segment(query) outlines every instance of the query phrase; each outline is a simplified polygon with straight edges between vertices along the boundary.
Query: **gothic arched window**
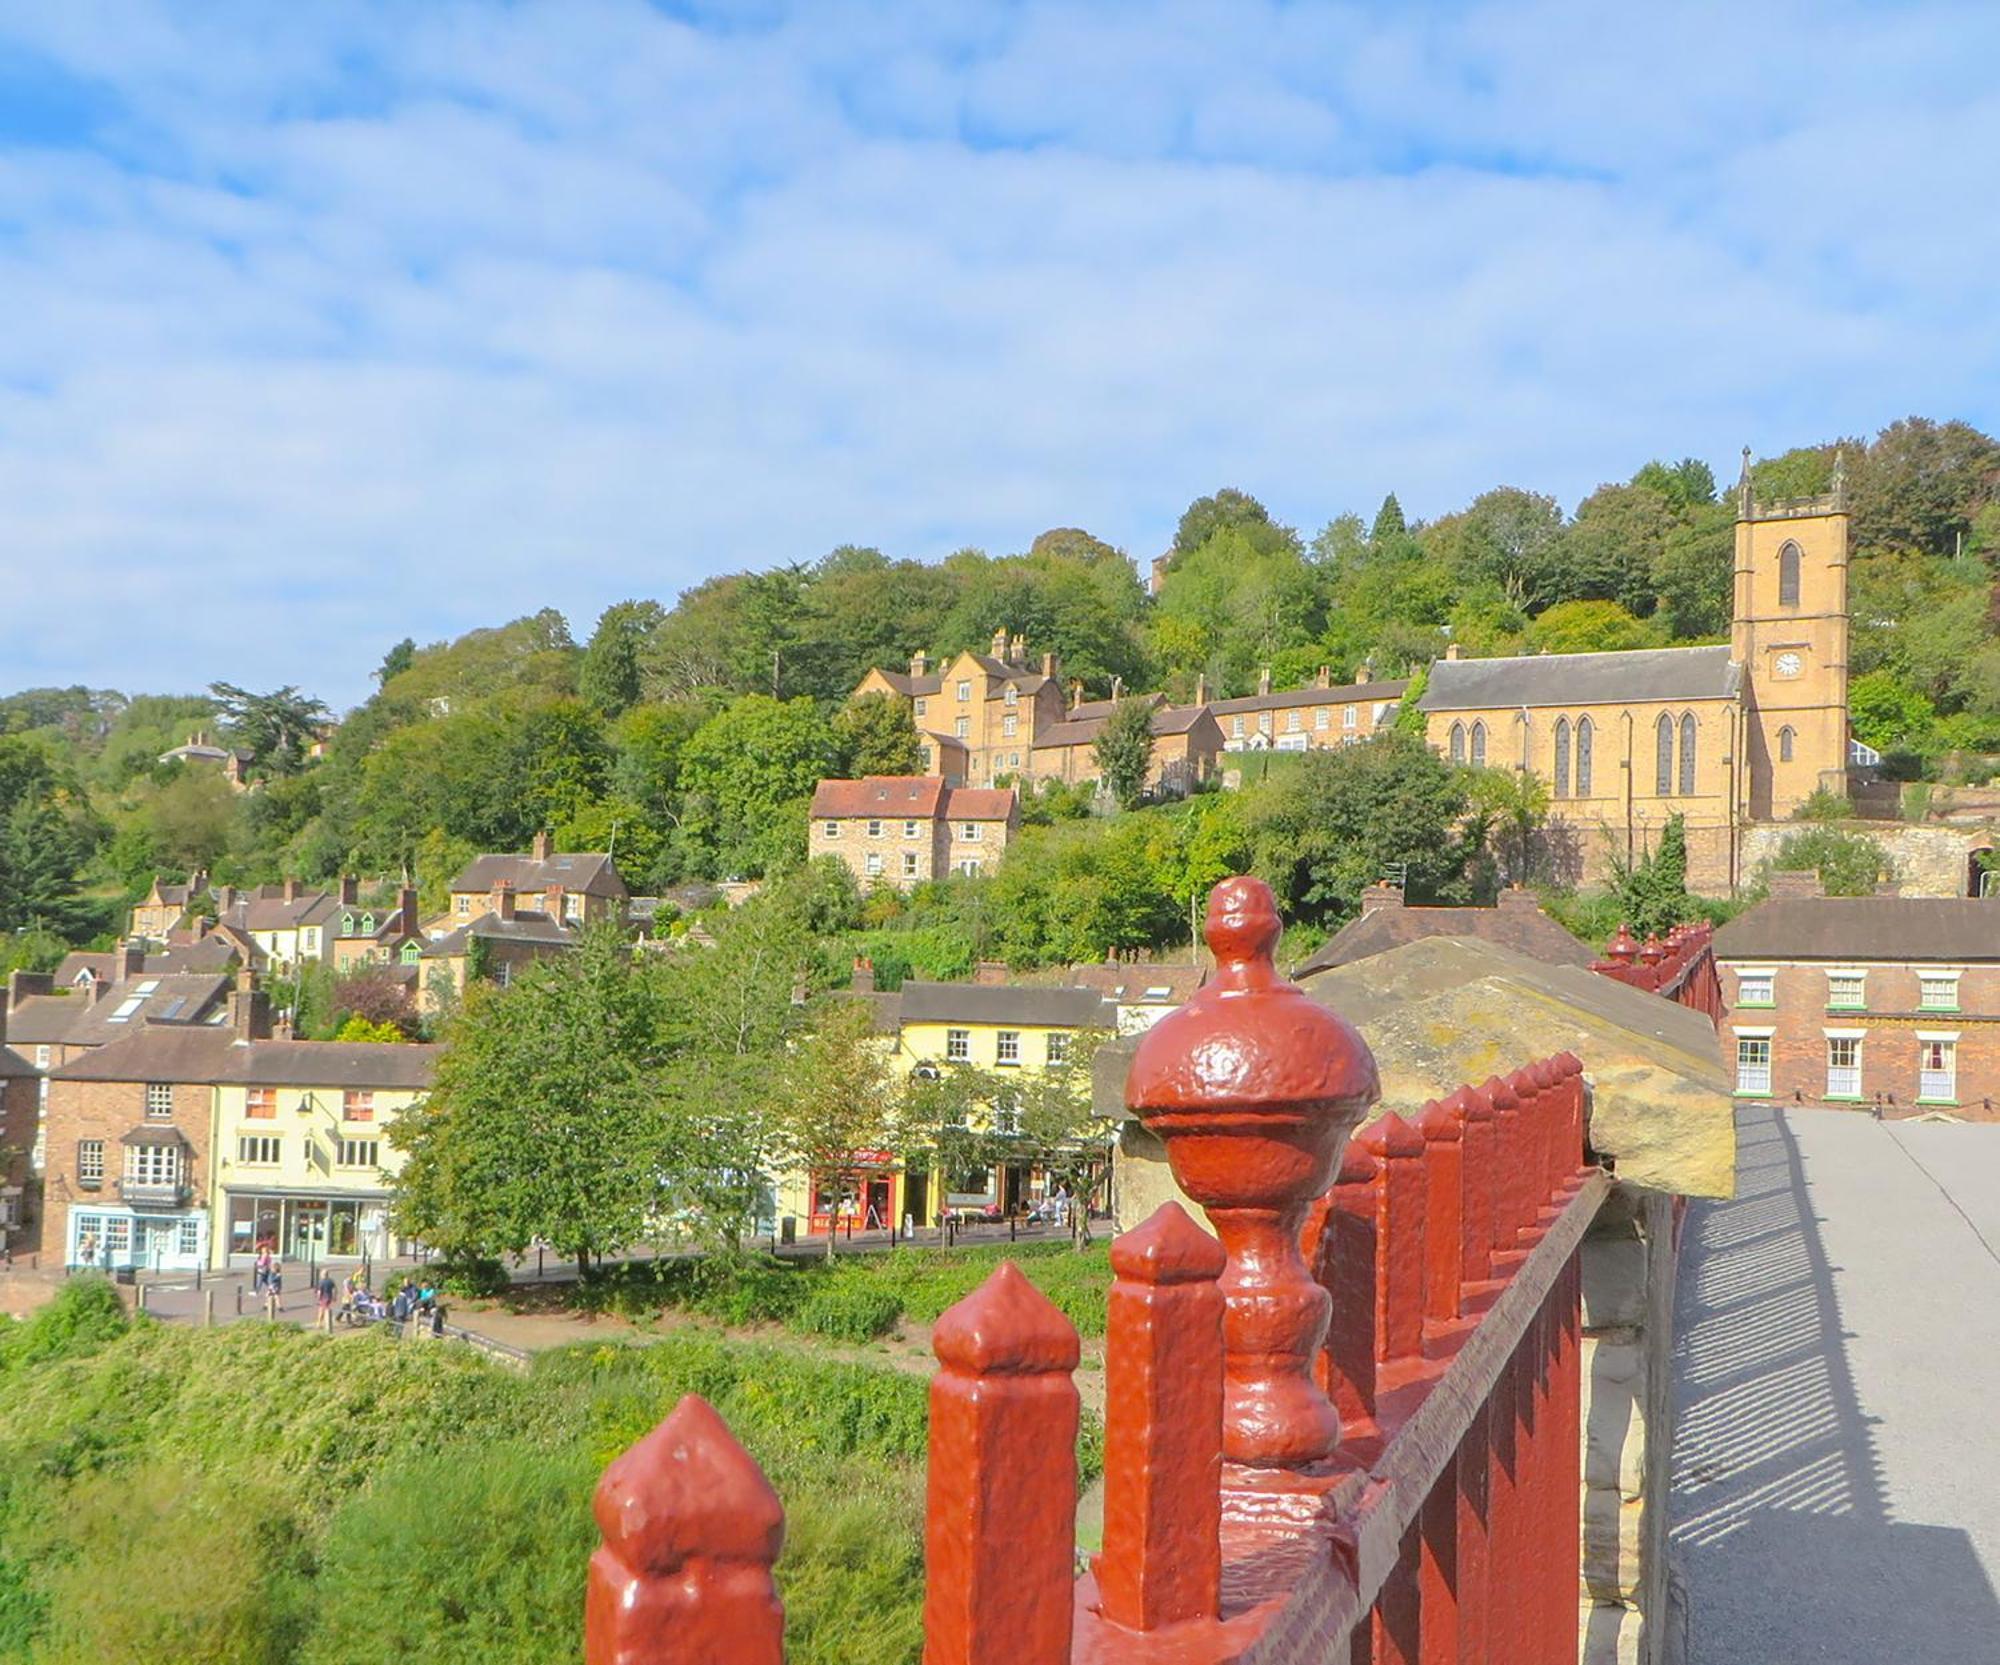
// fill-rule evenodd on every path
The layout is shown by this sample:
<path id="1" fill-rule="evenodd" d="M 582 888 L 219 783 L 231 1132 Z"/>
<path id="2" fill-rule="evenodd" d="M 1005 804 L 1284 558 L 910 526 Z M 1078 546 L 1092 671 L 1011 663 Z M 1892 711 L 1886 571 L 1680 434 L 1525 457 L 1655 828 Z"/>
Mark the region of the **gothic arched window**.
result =
<path id="1" fill-rule="evenodd" d="M 1778 737 L 1779 747 L 1779 761 L 1790 762 L 1794 760 L 1795 732 L 1790 726 L 1783 726 L 1779 731 Z"/>
<path id="2" fill-rule="evenodd" d="M 1484 767 L 1486 760 L 1486 748 L 1487 732 L 1483 721 L 1475 721 L 1472 727 L 1470 739 L 1471 754 L 1470 761 L 1474 767 Z"/>
<path id="3" fill-rule="evenodd" d="M 1462 764 L 1465 760 L 1466 735 L 1464 725 L 1459 722 L 1454 722 L 1451 727 L 1449 739 L 1449 750 L 1451 761 L 1456 764 Z"/>
<path id="4" fill-rule="evenodd" d="M 1570 726 L 1567 718 L 1562 718 L 1556 723 L 1554 741 L 1554 796 L 1558 798 L 1568 797 L 1569 792 L 1570 768 Z"/>
<path id="5" fill-rule="evenodd" d="M 1575 752 L 1575 796 L 1588 799 L 1592 794 L 1592 759 L 1593 723 L 1587 716 L 1579 719 L 1576 729 Z"/>
<path id="6" fill-rule="evenodd" d="M 1793 541 L 1787 541 L 1779 552 L 1779 605 L 1786 607 L 1797 607 L 1800 603 L 1800 574 L 1801 552 L 1799 545 Z"/>
<path id="7" fill-rule="evenodd" d="M 1683 714 L 1680 726 L 1680 748 L 1679 791 L 1682 796 L 1692 796 L 1696 790 L 1696 747 L 1697 727 L 1696 720 L 1692 713 Z"/>
<path id="8" fill-rule="evenodd" d="M 1670 714 L 1661 713 L 1656 725 L 1656 793 L 1660 796 L 1670 796 L 1673 790 L 1674 720 Z"/>

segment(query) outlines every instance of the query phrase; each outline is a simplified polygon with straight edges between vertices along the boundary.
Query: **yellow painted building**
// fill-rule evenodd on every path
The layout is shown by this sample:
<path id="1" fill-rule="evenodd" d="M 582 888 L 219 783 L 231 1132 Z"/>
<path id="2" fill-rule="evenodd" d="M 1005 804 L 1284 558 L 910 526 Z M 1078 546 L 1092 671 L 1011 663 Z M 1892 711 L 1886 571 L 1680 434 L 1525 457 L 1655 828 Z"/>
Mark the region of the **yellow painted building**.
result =
<path id="1" fill-rule="evenodd" d="M 208 1144 L 212 1222 L 208 1237 L 210 1265 L 218 1269 L 249 1264 L 262 1241 L 294 1259 L 384 1259 L 403 1248 L 388 1228 L 391 1183 L 402 1162 L 386 1136 L 397 1117 L 428 1090 L 440 1047 L 421 1045 L 259 1040 L 238 1048 L 225 1077 L 214 1084 L 213 1126 Z"/>
<path id="2" fill-rule="evenodd" d="M 1094 989 L 907 981 L 897 993 L 874 993 L 871 972 L 857 967 L 856 995 L 873 1003 L 877 1028 L 897 1084 L 918 1071 L 963 1064 L 1004 1078 L 1011 1070 L 1031 1075 L 1063 1063 L 1082 1037 L 1115 1028 L 1117 1008 Z M 796 1218 L 800 1232 L 819 1232 L 852 1214 L 856 1231 L 910 1221 L 929 1227 L 943 1210 L 1020 1212 L 1044 1195 L 1045 1178 L 1031 1161 L 997 1162 L 949 1177 L 940 1191 L 929 1172 L 907 1172 L 900 1153 L 886 1147 L 864 1153 L 848 1176 L 785 1174 L 777 1185 L 777 1213 Z M 973 1130 L 1006 1134 L 1006 1108 L 988 1106 Z M 885 1128 L 893 1112 L 884 1106 Z"/>
<path id="3" fill-rule="evenodd" d="M 1842 473 L 1837 464 L 1832 493 L 1821 497 L 1758 504 L 1751 491 L 1747 454 L 1738 493 L 1732 634 L 1729 644 L 1609 653 L 1465 660 L 1453 650 L 1433 665 L 1421 706 L 1430 744 L 1459 763 L 1530 770 L 1547 782 L 1552 800 L 1548 839 L 1558 875 L 1571 881 L 1604 878 L 1614 858 L 1630 861 L 1651 848 L 1670 815 L 1685 817 L 1691 883 L 1708 890 L 1733 889 L 1744 880 L 1741 833 L 1749 823 L 1784 819 L 1819 788 L 1844 796 L 1847 786 L 1848 517 Z"/>

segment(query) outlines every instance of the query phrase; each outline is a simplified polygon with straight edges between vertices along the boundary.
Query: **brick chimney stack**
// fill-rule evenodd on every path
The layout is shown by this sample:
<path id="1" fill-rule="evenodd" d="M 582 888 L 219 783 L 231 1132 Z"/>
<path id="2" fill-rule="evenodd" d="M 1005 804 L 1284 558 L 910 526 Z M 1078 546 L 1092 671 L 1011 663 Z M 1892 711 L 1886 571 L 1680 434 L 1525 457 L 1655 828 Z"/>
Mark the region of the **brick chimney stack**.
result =
<path id="1" fill-rule="evenodd" d="M 1011 638 L 1009 654 L 1009 662 L 1018 665 L 1026 665 L 1027 646 L 1025 637 L 1021 635 L 1016 635 Z"/>
<path id="2" fill-rule="evenodd" d="M 146 959 L 146 948 L 143 941 L 129 938 L 120 943 L 117 975 L 124 978 L 137 977 L 143 973 Z"/>
<path id="3" fill-rule="evenodd" d="M 293 903 L 298 900 L 299 890 L 299 880 L 295 877 L 288 877 L 284 880 L 283 893 L 283 898 L 286 903 Z"/>
<path id="4" fill-rule="evenodd" d="M 921 677 L 927 674 L 929 667 L 928 654 L 920 649 L 912 653 L 909 663 L 909 669 L 911 677 Z"/>
<path id="5" fill-rule="evenodd" d="M 1052 651 L 1046 651 L 1042 657 L 1042 674 L 1046 677 L 1053 680 L 1058 674 L 1058 662 L 1057 655 Z"/>
<path id="6" fill-rule="evenodd" d="M 237 972 L 235 987 L 230 998 L 230 1022 L 238 1043 L 269 1039 L 272 1035 L 271 1009 L 269 996 L 255 987 L 254 973 L 246 966 Z"/>
<path id="7" fill-rule="evenodd" d="M 543 906 L 545 912 L 550 919 L 560 923 L 564 921 L 566 893 L 566 886 L 551 884 L 545 887 Z"/>
<path id="8" fill-rule="evenodd" d="M 1195 691 L 1194 702 L 1197 706 L 1204 706 L 1208 704 L 1210 699 L 1210 694 L 1208 682 L 1205 672 L 1198 674 Z"/>
<path id="9" fill-rule="evenodd" d="M 1368 662 L 1364 661 L 1354 669 L 1353 680 L 1356 685 L 1365 685 L 1372 679 L 1372 667 Z"/>
<path id="10" fill-rule="evenodd" d="M 532 843 L 532 855 L 535 860 L 544 862 L 550 859 L 554 852 L 551 834 L 544 828 L 535 833 Z"/>
<path id="11" fill-rule="evenodd" d="M 358 877 L 351 875 L 343 875 L 339 881 L 339 903 L 344 906 L 354 906 L 358 901 Z"/>
<path id="12" fill-rule="evenodd" d="M 1460 659 L 1462 650 L 1460 644 L 1455 642 L 1447 644 L 1443 657 L 1448 661 L 1456 661 Z"/>
<path id="13" fill-rule="evenodd" d="M 1271 693 L 1272 673 L 1269 665 L 1260 669 L 1258 685 L 1258 693 L 1261 697 Z"/>
<path id="14" fill-rule="evenodd" d="M 1540 913 L 1539 899 L 1533 891 L 1520 885 L 1511 885 L 1499 891 L 1497 906 L 1504 911 L 1530 913 Z"/>
<path id="15" fill-rule="evenodd" d="M 415 887 L 404 885 L 398 892 L 398 903 L 401 919 L 400 930 L 407 935 L 417 935 L 419 930 L 418 907 L 418 893 Z"/>
<path id="16" fill-rule="evenodd" d="M 516 915 L 516 896 L 513 884 L 506 880 L 495 881 L 489 896 L 490 910 L 503 921 L 512 921 Z"/>
<path id="17" fill-rule="evenodd" d="M 1365 887 L 1360 896 L 1360 903 L 1363 916 L 1381 909 L 1401 909 L 1405 904 L 1403 892 L 1394 886 L 1379 882 Z"/>
<path id="18" fill-rule="evenodd" d="M 1330 666 L 1323 665 L 1317 668 L 1315 680 L 1315 686 L 1322 690 L 1330 689 L 1332 685 Z"/>
<path id="19" fill-rule="evenodd" d="M 851 988 L 855 993 L 872 994 L 876 989 L 875 969 L 871 958 L 864 956 L 856 956 L 853 962 Z"/>
<path id="20" fill-rule="evenodd" d="M 998 661 L 1005 662 L 1008 645 L 1008 631 L 1003 627 L 996 630 L 990 644 L 990 657 Z"/>

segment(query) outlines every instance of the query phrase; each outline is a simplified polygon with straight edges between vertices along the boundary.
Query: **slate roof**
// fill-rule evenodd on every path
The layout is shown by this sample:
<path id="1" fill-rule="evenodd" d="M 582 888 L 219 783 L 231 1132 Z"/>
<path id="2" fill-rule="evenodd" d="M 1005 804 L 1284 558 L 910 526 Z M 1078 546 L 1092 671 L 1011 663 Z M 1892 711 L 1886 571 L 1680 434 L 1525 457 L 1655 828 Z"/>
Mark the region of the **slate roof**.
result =
<path id="1" fill-rule="evenodd" d="M 1736 697 L 1741 685 L 1741 666 L 1732 661 L 1727 644 L 1650 650 L 1433 661 L 1419 708 L 1425 712 L 1659 702 Z"/>
<path id="2" fill-rule="evenodd" d="M 1077 718 L 1073 714 L 1064 721 L 1051 725 L 1033 738 L 1033 750 L 1093 744 L 1102 731 L 1109 716 Z M 1211 718 L 1208 706 L 1190 705 L 1186 706 L 1158 706 L 1152 712 L 1150 730 L 1156 736 L 1188 733 L 1205 718 Z"/>
<path id="3" fill-rule="evenodd" d="M 1386 906 L 1370 910 L 1347 924 L 1293 972 L 1298 978 L 1361 960 L 1428 937 L 1471 938 L 1495 943 L 1546 964 L 1588 967 L 1595 957 L 1591 949 L 1536 906 L 1473 907 Z"/>
<path id="4" fill-rule="evenodd" d="M 442 1048 L 429 1045 L 349 1042 L 239 1041 L 232 1029 L 153 1025 L 117 1043 L 97 1049 L 51 1073 L 54 1080 L 128 1081 L 343 1087 L 424 1088 L 430 1084 Z"/>
<path id="5" fill-rule="evenodd" d="M 1012 1024 L 1074 1028 L 1089 1027 L 1112 1028 L 1115 1023 L 1115 1010 L 1093 989 L 1055 988 L 958 982 L 946 983 L 905 980 L 899 992 L 901 1022 Z"/>
<path id="6" fill-rule="evenodd" d="M 510 883 L 516 891 L 540 892 L 553 883 L 571 892 L 621 898 L 629 893 L 609 853 L 557 853 L 544 860 L 522 854 L 484 854 L 475 858 L 450 884 L 451 893 L 477 892 L 488 893 L 500 882 Z"/>
<path id="7" fill-rule="evenodd" d="M 81 1014 L 89 1009 L 91 1002 L 80 993 L 28 996 L 20 1001 L 7 1016 L 6 1040 L 9 1045 L 61 1043 Z"/>
<path id="8" fill-rule="evenodd" d="M 1372 681 L 1366 683 L 1324 688 L 1312 687 L 1213 701 L 1209 707 L 1218 717 L 1277 709 L 1326 704 L 1355 704 L 1393 702 L 1400 699 L 1409 684 L 1401 680 Z"/>
<path id="9" fill-rule="evenodd" d="M 1854 898 L 1776 898 L 1759 903 L 1717 930 L 1713 948 L 1718 959 L 1735 962 L 1769 959 L 1821 960 L 1843 963 L 2000 961 L 2000 900 L 1871 896 Z"/>
<path id="10" fill-rule="evenodd" d="M 0 1079 L 17 1078 L 37 1078 L 40 1073 L 29 1060 L 6 1045 L 0 1045 Z"/>
<path id="11" fill-rule="evenodd" d="M 210 933 L 198 943 L 171 945 L 163 952 L 148 955 L 145 964 L 146 973 L 214 973 L 232 969 L 242 958 L 237 946 L 227 938 Z"/>
<path id="12" fill-rule="evenodd" d="M 905 672 L 897 672 L 877 667 L 878 674 L 898 692 L 906 697 L 929 696 L 941 692 L 943 678 L 941 672 L 932 672 L 919 676 L 913 676 Z"/>
<path id="13" fill-rule="evenodd" d="M 475 936 L 486 940 L 569 947 L 576 943 L 576 931 L 539 910 L 521 910 L 509 921 L 490 911 L 444 936 L 428 943 L 422 951 L 422 958 L 448 958 L 464 954 L 471 938 Z"/>
<path id="14" fill-rule="evenodd" d="M 327 891 L 301 892 L 290 901 L 285 900 L 282 887 L 262 887 L 258 892 L 246 897 L 239 896 L 228 910 L 221 913 L 220 921 L 246 931 L 279 931 L 324 922 L 338 907 L 337 896 Z"/>
<path id="15" fill-rule="evenodd" d="M 82 1009 L 61 1039 L 68 1045 L 99 1047 L 121 1040 L 137 1029 L 147 1025 L 198 1026 L 221 1006 L 232 982 L 228 976 L 215 974 L 170 974 L 158 976 L 148 973 L 121 982 Z"/>

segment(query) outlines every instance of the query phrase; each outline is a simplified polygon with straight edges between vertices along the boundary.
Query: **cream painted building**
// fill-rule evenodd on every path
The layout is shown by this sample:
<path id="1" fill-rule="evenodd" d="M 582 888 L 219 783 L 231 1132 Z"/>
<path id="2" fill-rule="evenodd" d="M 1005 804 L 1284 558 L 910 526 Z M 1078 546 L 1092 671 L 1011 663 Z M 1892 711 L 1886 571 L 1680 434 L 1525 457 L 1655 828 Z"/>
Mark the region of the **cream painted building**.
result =
<path id="1" fill-rule="evenodd" d="M 1822 497 L 1758 504 L 1751 491 L 1747 454 L 1738 493 L 1732 634 L 1729 644 L 1624 652 L 1472 660 L 1451 653 L 1433 665 L 1421 706 L 1430 744 L 1460 763 L 1525 769 L 1543 777 L 1552 795 L 1549 840 L 1559 873 L 1571 879 L 1601 879 L 1615 858 L 1631 861 L 1652 847 L 1670 815 L 1685 817 L 1691 883 L 1708 890 L 1733 889 L 1746 878 L 1742 830 L 1751 823 L 1784 819 L 1819 788 L 1845 795 L 1848 764 L 1848 520 L 1843 473 L 1837 463 L 1832 492 Z"/>
<path id="2" fill-rule="evenodd" d="M 966 1065 L 1002 1078 L 1015 1071 L 1027 1077 L 1065 1064 L 1073 1048 L 1089 1044 L 1117 1023 L 1117 1008 L 1094 989 L 908 980 L 895 994 L 874 992 L 872 968 L 857 965 L 854 994 L 871 1002 L 878 1032 L 897 1085 L 914 1073 Z M 883 1148 L 864 1152 L 846 1176 L 787 1174 L 777 1184 L 778 1214 L 796 1217 L 801 1231 L 822 1231 L 851 1211 L 857 1231 L 908 1219 L 929 1227 L 943 1210 L 1020 1212 L 1045 1194 L 1047 1178 L 1031 1160 L 995 1161 L 948 1176 L 941 1190 L 927 1171 L 908 1172 L 885 1132 Z M 974 1131 L 1009 1134 L 1009 1110 L 1003 1103 L 975 1110 L 969 1123 Z M 884 1106 L 885 1130 L 893 1112 Z"/>

